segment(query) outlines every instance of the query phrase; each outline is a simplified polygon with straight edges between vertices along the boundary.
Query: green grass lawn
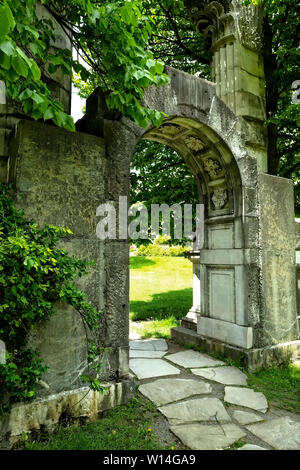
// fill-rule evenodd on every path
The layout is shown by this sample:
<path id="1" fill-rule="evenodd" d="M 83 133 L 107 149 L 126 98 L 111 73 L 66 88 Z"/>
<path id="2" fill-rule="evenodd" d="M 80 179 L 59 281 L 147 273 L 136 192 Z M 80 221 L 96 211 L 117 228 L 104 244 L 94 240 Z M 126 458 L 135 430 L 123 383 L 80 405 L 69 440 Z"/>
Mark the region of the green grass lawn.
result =
<path id="1" fill-rule="evenodd" d="M 286 366 L 277 368 L 273 367 L 268 369 L 261 370 L 255 373 L 248 374 L 248 385 L 256 391 L 263 392 L 268 400 L 274 406 L 294 412 L 300 413 L 300 367 L 292 364 Z"/>
<path id="2" fill-rule="evenodd" d="M 131 324 L 132 329 L 140 334 L 142 338 L 153 337 L 170 337 L 170 328 L 178 325 L 178 320 L 187 314 L 192 305 L 192 265 L 190 261 L 182 257 L 147 257 L 131 256 L 130 261 L 130 318 L 134 323 Z"/>

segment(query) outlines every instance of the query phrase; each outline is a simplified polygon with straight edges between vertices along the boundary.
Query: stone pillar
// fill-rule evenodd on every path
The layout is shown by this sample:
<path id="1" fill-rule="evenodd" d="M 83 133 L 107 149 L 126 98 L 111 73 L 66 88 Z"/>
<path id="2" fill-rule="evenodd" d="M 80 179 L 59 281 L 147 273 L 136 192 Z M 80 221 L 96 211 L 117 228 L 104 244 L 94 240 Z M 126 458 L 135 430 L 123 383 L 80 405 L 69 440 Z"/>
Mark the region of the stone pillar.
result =
<path id="1" fill-rule="evenodd" d="M 264 123 L 266 117 L 264 67 L 262 53 L 262 14 L 261 7 L 252 5 L 245 6 L 244 0 L 234 0 L 230 2 L 226 0 L 213 1 L 207 0 L 184 0 L 197 30 L 208 37 L 212 55 L 212 80 L 217 83 L 216 93 L 239 118 L 240 131 L 245 137 L 246 146 L 249 154 L 257 159 L 258 171 L 267 172 L 267 138 Z"/>
<path id="2" fill-rule="evenodd" d="M 188 258 L 193 264 L 193 304 L 191 308 L 185 317 L 181 320 L 181 324 L 191 329 L 196 330 L 197 328 L 197 315 L 201 313 L 201 294 L 200 271 L 200 252 L 196 251 L 186 252 L 185 257 Z"/>

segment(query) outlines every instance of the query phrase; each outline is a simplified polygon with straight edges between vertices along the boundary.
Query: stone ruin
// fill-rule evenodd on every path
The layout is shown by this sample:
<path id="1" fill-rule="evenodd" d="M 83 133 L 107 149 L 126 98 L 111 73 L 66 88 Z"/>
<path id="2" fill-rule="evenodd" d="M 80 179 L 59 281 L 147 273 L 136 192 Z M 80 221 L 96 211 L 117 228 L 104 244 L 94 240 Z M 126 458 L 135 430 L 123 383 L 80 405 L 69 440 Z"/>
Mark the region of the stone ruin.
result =
<path id="1" fill-rule="evenodd" d="M 261 12 L 258 6 L 244 8 L 242 0 L 212 2 L 195 0 L 187 0 L 186 5 L 197 28 L 205 31 L 212 54 L 212 81 L 207 81 L 166 66 L 170 81 L 165 87 L 147 89 L 143 104 L 164 112 L 167 116 L 160 128 L 142 129 L 123 117 L 109 113 L 100 92 L 96 90 L 87 102 L 85 117 L 77 123 L 78 132 L 73 134 L 51 125 L 32 121 L 13 103 L 5 99 L 5 93 L 1 93 L 0 116 L 0 181 L 14 183 L 18 205 L 24 209 L 27 217 L 40 223 L 70 227 L 74 235 L 62 243 L 69 253 L 97 261 L 94 267 L 79 283 L 90 299 L 103 313 L 99 330 L 100 341 L 106 348 L 101 379 L 108 388 L 103 395 L 84 388 L 79 376 L 86 370 L 86 342 L 84 329 L 71 307 L 57 303 L 57 314 L 30 335 L 29 344 L 38 349 L 50 368 L 43 378 L 38 400 L 14 405 L 11 414 L 0 421 L 0 433 L 3 442 L 16 440 L 23 433 L 43 428 L 51 429 L 67 414 L 74 419 L 95 419 L 104 411 L 127 401 L 135 392 L 135 384 L 129 374 L 129 249 L 127 239 L 99 240 L 96 236 L 97 217 L 96 210 L 101 203 L 113 202 L 118 210 L 119 196 L 130 196 L 130 161 L 137 142 L 144 138 L 168 145 L 181 155 L 195 177 L 199 191 L 199 201 L 205 205 L 205 243 L 203 248 L 190 253 L 194 276 L 193 305 L 188 313 L 184 312 L 180 327 L 171 330 L 172 338 L 181 343 L 193 343 L 233 358 L 244 357 L 249 370 L 280 363 L 288 357 L 297 356 L 300 350 L 299 327 L 297 314 L 296 249 L 300 250 L 300 224 L 294 221 L 293 183 L 289 180 L 267 174 L 267 144 L 265 106 L 264 69 L 261 48 Z M 54 96 L 62 101 L 66 111 L 70 112 L 71 80 L 57 73 L 50 85 Z M 52 47 L 71 48 L 69 41 L 56 23 L 56 42 Z"/>

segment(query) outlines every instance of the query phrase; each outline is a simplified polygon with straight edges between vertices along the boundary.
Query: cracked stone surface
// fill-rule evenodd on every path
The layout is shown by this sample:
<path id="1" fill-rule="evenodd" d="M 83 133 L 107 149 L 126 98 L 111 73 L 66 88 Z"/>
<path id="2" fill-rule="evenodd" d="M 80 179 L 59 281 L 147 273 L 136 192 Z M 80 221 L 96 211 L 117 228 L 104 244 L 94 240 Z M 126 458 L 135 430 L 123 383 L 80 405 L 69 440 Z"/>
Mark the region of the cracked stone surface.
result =
<path id="1" fill-rule="evenodd" d="M 161 359 L 144 359 L 130 359 L 129 364 L 130 368 L 135 375 L 140 379 L 152 378 L 161 376 L 165 376 L 177 374 L 180 374 L 180 370 Z"/>
<path id="2" fill-rule="evenodd" d="M 192 399 L 187 401 L 183 401 L 161 407 L 158 409 L 169 420 L 170 424 L 180 424 L 189 422 L 202 421 L 225 422 L 230 422 L 231 419 L 221 401 L 216 398 L 204 397 L 206 398 Z"/>
<path id="3" fill-rule="evenodd" d="M 300 423 L 296 422 L 292 420 L 287 416 L 270 420 L 263 423 L 253 424 L 246 427 L 249 431 L 267 443 L 271 446 L 278 450 L 300 450 Z"/>
<path id="4" fill-rule="evenodd" d="M 267 449 L 266 449 L 257 445 L 251 444 L 247 444 L 237 450 L 269 450 Z"/>
<path id="5" fill-rule="evenodd" d="M 168 350 L 168 346 L 166 340 L 162 339 L 152 339 L 148 340 L 134 340 L 129 342 L 130 349 L 135 350 L 144 350 L 150 351 L 148 350 L 157 351 L 166 351 Z"/>
<path id="6" fill-rule="evenodd" d="M 216 450 L 227 449 L 234 443 L 245 437 L 243 445 L 237 450 L 266 450 L 270 448 L 282 450 L 300 450 L 300 423 L 295 415 L 286 415 L 283 410 L 278 418 L 273 412 L 267 413 L 268 404 L 264 395 L 247 387 L 247 377 L 238 368 L 227 366 L 224 362 L 216 360 L 205 354 L 191 350 L 183 350 L 173 353 L 181 347 L 172 344 L 168 355 L 168 343 L 164 340 L 158 339 L 130 341 L 130 371 L 137 376 L 140 381 L 139 391 L 147 398 L 154 402 L 163 416 L 167 419 L 166 424 L 184 445 L 193 450 Z M 228 409 L 224 407 L 224 402 L 233 406 Z M 266 413 L 265 415 L 256 412 Z"/>
<path id="7" fill-rule="evenodd" d="M 219 383 L 227 385 L 240 385 L 242 386 L 247 385 L 247 376 L 241 371 L 235 367 L 227 366 L 222 367 L 209 368 L 197 369 L 192 369 L 191 372 L 196 375 Z"/>
<path id="8" fill-rule="evenodd" d="M 224 401 L 232 404 L 254 409 L 261 412 L 266 413 L 268 406 L 267 401 L 265 397 L 262 393 L 253 391 L 252 389 L 227 386 L 225 388 L 225 394 Z"/>
<path id="9" fill-rule="evenodd" d="M 263 418 L 258 415 L 254 413 L 239 410 L 235 410 L 234 412 L 233 410 L 233 418 L 237 420 L 241 425 L 245 425 L 258 422 L 264 421 L 264 418 Z"/>
<path id="10" fill-rule="evenodd" d="M 236 441 L 246 436 L 246 432 L 237 426 L 231 423 L 222 425 L 207 425 L 194 423 L 196 424 L 191 424 L 171 426 L 171 431 L 187 446 L 194 450 L 221 450 L 227 448 Z"/>
<path id="11" fill-rule="evenodd" d="M 162 358 L 166 353 L 166 351 L 143 350 L 135 349 L 137 350 L 131 349 L 130 350 L 129 357 L 132 358 L 150 358 L 155 359 Z"/>
<path id="12" fill-rule="evenodd" d="M 218 365 L 225 365 L 225 363 L 219 360 L 216 360 L 207 355 L 198 352 L 193 350 L 188 350 L 168 355 L 164 358 L 180 366 L 187 368 L 208 367 L 212 367 Z"/>
<path id="13" fill-rule="evenodd" d="M 207 383 L 191 379 L 169 378 L 171 379 L 160 379 L 150 383 L 139 386 L 139 391 L 145 396 L 155 403 L 158 406 L 184 399 L 195 395 L 208 394 L 212 392 L 212 387 Z"/>

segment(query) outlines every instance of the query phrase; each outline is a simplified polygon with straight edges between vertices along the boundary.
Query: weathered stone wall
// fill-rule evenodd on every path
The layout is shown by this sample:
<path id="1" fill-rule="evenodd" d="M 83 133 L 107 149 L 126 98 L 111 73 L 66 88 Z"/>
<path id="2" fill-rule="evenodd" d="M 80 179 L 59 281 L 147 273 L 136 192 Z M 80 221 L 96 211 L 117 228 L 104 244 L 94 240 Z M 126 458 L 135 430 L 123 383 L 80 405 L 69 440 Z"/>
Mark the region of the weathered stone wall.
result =
<path id="1" fill-rule="evenodd" d="M 295 256 L 296 238 L 294 216 L 294 204 L 293 181 L 265 174 L 259 174 L 259 183 L 260 225 L 260 241 L 262 272 L 261 284 L 262 294 L 260 331 L 262 346 L 278 344 L 299 339 L 299 333 L 296 308 L 296 261 Z"/>
<path id="2" fill-rule="evenodd" d="M 109 349 L 104 358 L 103 380 L 113 380 L 128 374 L 127 356 L 128 352 L 128 294 L 127 276 L 125 283 L 119 276 L 118 265 L 123 264 L 128 270 L 128 249 L 120 259 L 120 252 L 115 246 L 97 239 L 96 234 L 97 217 L 96 210 L 100 203 L 106 202 L 110 192 L 114 193 L 114 179 L 110 169 L 110 178 L 107 174 L 107 161 L 103 139 L 82 133 L 73 134 L 52 126 L 22 120 L 18 125 L 16 136 L 11 142 L 10 181 L 14 181 L 16 188 L 18 205 L 24 209 L 27 217 L 36 220 L 40 225 L 49 224 L 69 227 L 74 235 L 62 242 L 62 246 L 71 254 L 91 260 L 95 260 L 95 267 L 90 268 L 88 276 L 81 278 L 78 284 L 97 308 L 103 312 L 99 332 L 101 343 Z M 40 390 L 41 394 L 51 394 L 79 387 L 82 383 L 80 377 L 86 367 L 87 344 L 85 330 L 79 317 L 72 308 L 62 304 L 57 304 L 57 314 L 44 325 L 33 331 L 29 343 L 38 349 L 50 368 L 43 378 L 50 388 Z M 121 302 L 124 313 L 116 309 Z M 111 282 L 115 274 L 115 283 Z"/>

